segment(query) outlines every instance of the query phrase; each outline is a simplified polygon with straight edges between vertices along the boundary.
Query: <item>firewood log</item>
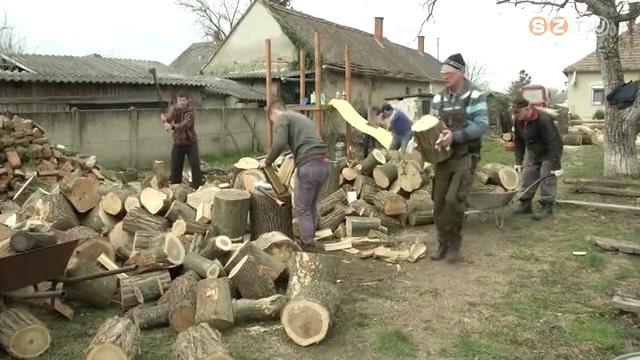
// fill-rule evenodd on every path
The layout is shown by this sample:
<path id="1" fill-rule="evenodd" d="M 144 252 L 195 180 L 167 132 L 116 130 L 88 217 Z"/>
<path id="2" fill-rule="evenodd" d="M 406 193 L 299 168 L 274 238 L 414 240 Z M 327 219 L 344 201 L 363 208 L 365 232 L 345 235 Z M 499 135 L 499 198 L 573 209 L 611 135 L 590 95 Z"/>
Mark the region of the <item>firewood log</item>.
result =
<path id="1" fill-rule="evenodd" d="M 232 304 L 235 322 L 240 323 L 245 322 L 254 322 L 271 321 L 279 319 L 281 311 L 285 305 L 287 301 L 284 295 L 277 294 L 266 298 L 258 299 L 234 299 Z"/>
<path id="2" fill-rule="evenodd" d="M 140 347 L 142 339 L 140 330 L 132 320 L 128 318 L 115 316 L 108 319 L 101 325 L 96 334 L 91 341 L 85 352 L 86 360 L 118 359 L 135 359 L 140 352 Z"/>
<path id="3" fill-rule="evenodd" d="M 271 232 L 263 234 L 254 241 L 254 245 L 271 256 L 286 264 L 293 255 L 293 253 L 296 248 L 292 239 L 283 233 L 277 232 Z"/>
<path id="4" fill-rule="evenodd" d="M 398 163 L 394 161 L 390 161 L 386 163 L 377 167 L 373 171 L 373 177 L 376 184 L 383 189 L 387 189 L 398 177 Z"/>
<path id="5" fill-rule="evenodd" d="M 230 189 L 228 190 L 221 190 L 216 193 L 212 211 L 212 220 L 213 226 L 219 235 L 225 235 L 232 239 L 242 237 L 245 233 L 247 229 L 247 221 L 249 213 L 250 203 L 250 194 L 240 190 Z"/>
<path id="6" fill-rule="evenodd" d="M 204 244 L 198 252 L 198 254 L 208 259 L 212 260 L 217 259 L 225 264 L 232 251 L 232 242 L 229 237 L 223 236 L 205 236 L 203 240 Z"/>
<path id="7" fill-rule="evenodd" d="M 71 283 L 65 283 L 64 288 L 68 299 L 78 301 L 97 308 L 106 308 L 110 305 L 117 288 L 118 280 L 115 274 L 94 279 Z M 74 267 L 69 269 L 66 274 L 68 278 L 75 277 L 97 273 L 103 271 L 94 263 L 86 263 L 80 262 Z"/>
<path id="8" fill-rule="evenodd" d="M 106 213 L 102 208 L 101 203 L 99 205 L 93 208 L 85 217 L 82 221 L 82 225 L 86 226 L 93 229 L 100 234 L 104 235 L 109 233 L 114 227 L 118 221 L 115 217 Z"/>
<path id="9" fill-rule="evenodd" d="M 0 312 L 0 344 L 6 351 L 11 356 L 18 359 L 30 359 L 38 357 L 48 350 L 51 343 L 51 335 L 49 330 L 45 324 L 39 320 L 26 309 L 16 308 L 10 308 Z"/>
<path id="10" fill-rule="evenodd" d="M 409 193 L 419 189 L 428 181 L 428 177 L 426 172 L 422 170 L 421 166 L 417 163 L 410 160 L 402 161 L 398 168 L 398 178 L 400 187 L 405 191 Z"/>
<path id="11" fill-rule="evenodd" d="M 186 253 L 183 264 L 184 269 L 193 271 L 197 273 L 200 277 L 204 279 L 213 278 L 218 278 L 219 274 L 224 271 L 224 270 L 221 264 L 218 260 L 211 260 L 197 254 L 193 253 Z"/>
<path id="12" fill-rule="evenodd" d="M 78 225 L 79 221 L 72 207 L 65 197 L 61 193 L 57 192 L 48 193 L 42 189 L 38 189 L 24 203 L 21 210 L 18 214 L 19 218 L 24 219 L 40 220 L 50 225 L 51 228 L 64 231 Z"/>
<path id="13" fill-rule="evenodd" d="M 125 311 L 138 305 L 152 302 L 161 297 L 171 284 L 171 278 L 168 270 L 160 270 L 136 275 L 120 280 L 120 301 L 122 310 Z"/>
<path id="14" fill-rule="evenodd" d="M 235 251 L 224 267 L 226 272 L 230 274 L 234 267 L 247 255 L 251 255 L 253 260 L 259 265 L 260 272 L 263 273 L 273 281 L 277 280 L 285 270 L 286 266 L 276 258 L 268 254 L 262 250 L 252 242 L 247 242 Z"/>
<path id="15" fill-rule="evenodd" d="M 361 174 L 368 176 L 372 176 L 374 170 L 376 166 L 381 165 L 386 163 L 386 159 L 384 153 L 378 149 L 374 149 L 367 158 L 362 161 L 360 170 Z"/>
<path id="16" fill-rule="evenodd" d="M 379 218 L 371 217 L 356 217 L 350 216 L 346 218 L 346 237 L 360 237 L 367 236 L 370 230 L 377 230 L 381 225 L 381 221 Z"/>
<path id="17" fill-rule="evenodd" d="M 196 211 L 188 205 L 175 199 L 167 211 L 165 216 L 170 222 L 174 222 L 178 220 L 178 219 L 182 219 L 186 221 L 195 221 L 196 217 Z"/>
<path id="18" fill-rule="evenodd" d="M 266 192 L 284 202 L 284 206 L 279 206 L 269 197 L 260 191 L 256 191 L 251 192 L 250 211 L 249 210 L 250 219 L 250 227 L 251 239 L 256 239 L 262 234 L 273 231 L 278 231 L 293 237 L 292 223 L 293 215 L 291 196 L 288 192 L 281 195 L 276 195 L 272 190 L 265 190 Z"/>
<path id="19" fill-rule="evenodd" d="M 79 213 L 83 213 L 87 212 L 95 207 L 100 203 L 101 199 L 99 192 L 99 184 L 94 180 L 90 178 L 82 176 L 82 171 L 78 169 L 73 173 L 66 177 L 60 184 L 60 192 L 68 199 L 71 204 Z"/>
<path id="20" fill-rule="evenodd" d="M 160 216 L 153 215 L 143 208 L 137 208 L 127 213 L 123 220 L 123 230 L 133 234 L 137 231 L 143 230 L 150 231 L 163 231 L 167 229 L 169 221 Z"/>
<path id="21" fill-rule="evenodd" d="M 317 209 L 318 207 L 318 213 L 321 217 L 325 215 L 332 211 L 337 204 L 342 204 L 347 205 L 347 193 L 342 189 L 340 189 L 335 192 L 321 200 L 318 204 Z"/>
<path id="22" fill-rule="evenodd" d="M 169 322 L 172 329 L 177 332 L 182 332 L 195 324 L 196 301 L 195 288 L 197 283 L 200 279 L 198 275 L 193 271 L 189 271 L 175 279 L 168 290 L 165 294 L 169 308 Z"/>
<path id="23" fill-rule="evenodd" d="M 325 216 L 320 218 L 319 225 L 318 224 L 319 229 L 329 229 L 333 232 L 339 225 L 339 224 L 343 222 L 346 216 L 346 212 L 347 208 L 343 205 L 339 204 L 335 206 L 332 212 Z"/>
<path id="24" fill-rule="evenodd" d="M 164 213 L 168 209 L 171 204 L 169 195 L 163 191 L 151 187 L 147 187 L 142 190 L 140 194 L 140 203 L 150 214 L 154 215 L 158 215 Z"/>
<path id="25" fill-rule="evenodd" d="M 171 360 L 178 360 L 214 359 L 219 360 L 233 360 L 231 355 L 224 345 L 221 334 L 217 330 L 213 329 L 206 323 L 200 323 L 179 334 L 173 346 Z"/>
<path id="26" fill-rule="evenodd" d="M 402 215 L 407 213 L 407 207 L 406 200 L 402 196 L 392 193 L 388 191 L 380 191 L 375 195 L 374 200 L 374 204 L 377 209 L 385 215 L 391 216 Z"/>
<path id="27" fill-rule="evenodd" d="M 181 236 L 187 234 L 191 235 L 194 234 L 206 234 L 209 228 L 207 225 L 203 224 L 193 221 L 186 221 L 182 219 L 178 219 L 173 223 L 171 232 L 177 236 Z"/>
<path id="28" fill-rule="evenodd" d="M 135 324 L 141 329 L 150 329 L 158 327 L 169 326 L 169 306 L 166 302 L 165 304 L 155 305 L 151 306 L 147 305 L 140 305 L 130 310 L 128 314 Z"/>
<path id="29" fill-rule="evenodd" d="M 126 212 L 125 203 L 127 198 L 134 193 L 133 189 L 128 187 L 121 187 L 112 190 L 105 195 L 102 199 L 100 205 L 101 209 L 106 213 L 113 216 L 119 217 L 123 216 Z"/>
<path id="30" fill-rule="evenodd" d="M 212 327 L 221 330 L 230 328 L 234 322 L 234 315 L 229 279 L 225 277 L 221 278 L 210 278 L 199 281 L 196 286 L 196 312 L 195 319 L 196 323 L 206 323 Z"/>
<path id="31" fill-rule="evenodd" d="M 260 271 L 258 264 L 252 255 L 245 255 L 229 272 L 229 279 L 239 291 L 243 298 L 256 299 L 275 295 L 275 287 L 272 279 L 264 273 Z"/>

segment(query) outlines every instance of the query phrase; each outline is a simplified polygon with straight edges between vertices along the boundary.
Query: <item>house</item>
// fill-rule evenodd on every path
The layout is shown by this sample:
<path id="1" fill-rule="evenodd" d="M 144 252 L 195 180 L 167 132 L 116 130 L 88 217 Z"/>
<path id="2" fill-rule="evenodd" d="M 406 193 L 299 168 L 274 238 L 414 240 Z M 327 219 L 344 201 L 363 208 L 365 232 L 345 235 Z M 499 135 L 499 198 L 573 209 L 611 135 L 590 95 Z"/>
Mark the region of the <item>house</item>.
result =
<path id="1" fill-rule="evenodd" d="M 359 108 L 370 105 L 381 105 L 386 98 L 433 93 L 443 88 L 440 73 L 441 63 L 424 50 L 424 37 L 420 35 L 416 49 L 393 43 L 383 36 L 383 17 L 375 18 L 373 34 L 318 18 L 287 8 L 259 0 L 253 2 L 225 40 L 202 68 L 201 73 L 223 76 L 249 85 L 261 90 L 265 88 L 265 39 L 271 39 L 272 77 L 277 80 L 273 82 L 273 93 L 289 104 L 299 102 L 299 49 L 304 48 L 306 55 L 307 83 L 305 96 L 309 96 L 313 89 L 313 33 L 318 31 L 322 64 L 322 92 L 328 98 L 334 97 L 337 92 L 344 92 L 345 46 L 349 47 L 352 72 L 352 102 Z"/>
<path id="2" fill-rule="evenodd" d="M 32 112 L 47 112 L 64 111 L 72 108 L 85 109 L 163 108 L 181 91 L 188 92 L 197 106 L 203 107 L 222 106 L 234 106 L 239 102 L 265 102 L 264 94 L 248 86 L 226 79 L 181 74 L 175 70 L 161 63 L 155 61 L 108 58 L 95 54 L 81 57 L 28 54 L 0 54 L 0 111 L 17 113 Z M 157 89 L 150 69 L 156 69 L 158 88 Z"/>
<path id="3" fill-rule="evenodd" d="M 169 66 L 181 73 L 188 75 L 199 75 L 202 68 L 208 61 L 220 45 L 214 41 L 201 42 L 193 43 L 178 56 Z"/>
<path id="4" fill-rule="evenodd" d="M 569 112 L 582 118 L 592 118 L 597 110 L 604 110 L 606 98 L 604 87 L 596 52 L 594 51 L 575 63 L 565 68 L 563 72 L 568 77 L 567 92 L 567 101 L 569 108 Z M 625 81 L 636 80 L 640 80 L 640 24 L 635 24 L 633 31 L 627 31 L 620 35 L 619 40 L 619 44 L 620 57 L 624 74 Z"/>

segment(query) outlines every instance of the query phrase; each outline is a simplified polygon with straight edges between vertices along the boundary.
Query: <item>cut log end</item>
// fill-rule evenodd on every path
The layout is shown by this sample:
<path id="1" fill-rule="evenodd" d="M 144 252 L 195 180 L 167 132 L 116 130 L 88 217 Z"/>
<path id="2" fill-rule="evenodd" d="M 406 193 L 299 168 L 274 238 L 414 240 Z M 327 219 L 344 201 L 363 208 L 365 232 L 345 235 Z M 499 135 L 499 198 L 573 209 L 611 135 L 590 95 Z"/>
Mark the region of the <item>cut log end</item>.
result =
<path id="1" fill-rule="evenodd" d="M 87 355 L 86 360 L 100 360 L 104 359 L 117 360 L 128 360 L 127 356 L 121 348 L 113 344 L 105 343 L 106 344 L 101 344 L 93 348 Z"/>
<path id="2" fill-rule="evenodd" d="M 181 332 L 186 330 L 190 327 L 194 325 L 195 314 L 195 307 L 191 306 L 186 306 L 179 308 L 175 309 L 170 315 L 169 321 L 171 328 L 177 332 Z"/>
<path id="3" fill-rule="evenodd" d="M 314 302 L 308 300 L 300 299 L 288 303 L 283 310 L 281 320 L 284 328 L 288 336 L 297 344 L 301 346 L 307 346 L 318 343 L 325 338 L 329 328 L 330 320 L 330 314 L 326 308 Z"/>
<path id="4" fill-rule="evenodd" d="M 51 341 L 51 335 L 47 328 L 39 324 L 33 324 L 20 329 L 13 334 L 10 341 L 9 349 L 9 353 L 18 358 L 23 358 L 25 359 L 34 358 L 44 353 L 49 348 Z"/>

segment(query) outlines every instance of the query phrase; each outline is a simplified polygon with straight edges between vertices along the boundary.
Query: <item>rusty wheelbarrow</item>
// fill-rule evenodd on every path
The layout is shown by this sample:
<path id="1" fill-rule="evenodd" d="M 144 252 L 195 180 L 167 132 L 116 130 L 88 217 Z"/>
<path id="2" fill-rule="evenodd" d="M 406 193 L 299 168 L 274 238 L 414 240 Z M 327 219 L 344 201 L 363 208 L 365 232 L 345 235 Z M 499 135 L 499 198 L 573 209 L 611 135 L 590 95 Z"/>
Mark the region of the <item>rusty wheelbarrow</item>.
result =
<path id="1" fill-rule="evenodd" d="M 525 194 L 545 179 L 553 176 L 558 177 L 563 174 L 563 170 L 558 170 L 556 171 L 552 171 L 551 174 L 541 177 L 524 189 L 517 191 L 510 191 L 501 193 L 495 192 L 471 192 L 468 196 L 466 202 L 468 209 L 464 214 L 467 215 L 481 213 L 493 213 L 497 227 L 502 228 L 504 224 L 505 212 Z"/>

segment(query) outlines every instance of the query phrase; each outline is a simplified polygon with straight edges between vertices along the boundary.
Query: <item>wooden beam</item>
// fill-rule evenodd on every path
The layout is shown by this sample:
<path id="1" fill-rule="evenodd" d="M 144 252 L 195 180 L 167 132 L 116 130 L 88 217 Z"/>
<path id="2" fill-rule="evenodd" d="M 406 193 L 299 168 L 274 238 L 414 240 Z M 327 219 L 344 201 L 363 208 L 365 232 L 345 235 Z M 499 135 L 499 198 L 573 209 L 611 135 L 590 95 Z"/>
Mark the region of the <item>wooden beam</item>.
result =
<path id="1" fill-rule="evenodd" d="M 306 88 L 304 87 L 306 86 L 305 82 L 306 74 L 305 76 L 306 71 L 305 66 L 306 57 L 305 50 L 304 48 L 301 48 L 299 52 L 299 78 L 300 76 L 299 84 L 300 92 L 299 101 L 299 105 L 303 105 L 305 97 Z"/>
<path id="2" fill-rule="evenodd" d="M 268 132 L 268 146 L 271 146 L 273 141 L 272 124 L 269 118 L 268 109 L 272 102 L 271 81 L 271 40 L 266 38 L 265 43 L 265 63 L 266 75 L 265 73 L 266 89 L 266 116 Z"/>
<path id="3" fill-rule="evenodd" d="M 599 203 L 579 201 L 569 200 L 556 200 L 556 204 L 566 205 L 570 205 L 589 208 L 593 209 L 613 211 L 616 212 L 620 212 L 629 214 L 640 215 L 640 207 L 621 205 L 615 204 Z"/>
<path id="4" fill-rule="evenodd" d="M 314 32 L 313 38 L 314 54 L 315 84 L 315 92 L 316 110 L 319 110 L 314 112 L 316 132 L 317 132 L 319 136 L 322 136 L 322 129 L 321 124 L 322 114 L 320 110 L 321 108 L 321 72 L 320 55 L 319 36 L 319 32 Z"/>
<path id="5" fill-rule="evenodd" d="M 344 52 L 345 70 L 345 86 L 346 100 L 352 103 L 351 88 L 351 71 L 350 50 L 348 46 L 345 46 Z M 352 130 L 350 125 L 346 122 L 346 129 L 345 133 L 346 141 L 346 154 L 348 160 L 352 159 L 351 152 L 352 154 Z"/>

